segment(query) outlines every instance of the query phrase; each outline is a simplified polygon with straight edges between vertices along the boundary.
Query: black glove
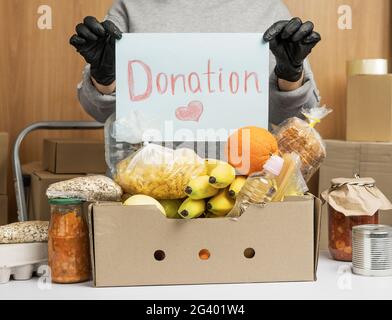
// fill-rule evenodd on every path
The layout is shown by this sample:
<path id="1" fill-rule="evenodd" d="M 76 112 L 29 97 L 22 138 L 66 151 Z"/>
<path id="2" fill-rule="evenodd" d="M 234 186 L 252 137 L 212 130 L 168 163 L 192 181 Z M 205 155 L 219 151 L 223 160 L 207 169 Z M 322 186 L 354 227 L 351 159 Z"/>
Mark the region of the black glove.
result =
<path id="1" fill-rule="evenodd" d="M 108 20 L 101 23 L 94 17 L 89 16 L 84 19 L 83 23 L 77 25 L 76 28 L 77 33 L 70 38 L 70 42 L 91 66 L 91 76 L 100 84 L 106 86 L 112 84 L 115 80 L 115 40 L 118 40 L 122 38 L 122 34 L 118 27 L 112 22 Z"/>
<path id="2" fill-rule="evenodd" d="M 315 25 L 311 22 L 302 23 L 301 18 L 294 18 L 290 21 L 279 21 L 272 25 L 265 33 L 263 37 L 265 42 L 270 42 L 270 48 L 273 54 L 275 55 L 277 64 L 276 65 L 275 72 L 278 78 L 292 82 L 295 82 L 301 79 L 303 72 L 303 64 L 306 57 L 310 54 L 312 50 L 321 39 L 321 37 L 319 33 L 313 31 Z"/>

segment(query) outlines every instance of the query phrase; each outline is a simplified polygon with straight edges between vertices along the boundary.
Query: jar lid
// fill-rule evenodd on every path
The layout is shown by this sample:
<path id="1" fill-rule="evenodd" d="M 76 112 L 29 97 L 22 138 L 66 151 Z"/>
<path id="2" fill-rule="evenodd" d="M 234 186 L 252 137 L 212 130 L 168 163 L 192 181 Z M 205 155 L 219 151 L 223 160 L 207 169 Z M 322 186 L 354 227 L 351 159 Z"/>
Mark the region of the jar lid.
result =
<path id="1" fill-rule="evenodd" d="M 351 185 L 364 186 L 371 187 L 375 186 L 376 182 L 373 178 L 334 178 L 336 179 L 332 179 L 331 184 L 333 188 L 338 188 L 342 187 L 346 185 Z"/>
<path id="2" fill-rule="evenodd" d="M 361 226 L 357 226 L 353 227 L 353 235 L 362 235 L 378 237 L 392 237 L 392 227 L 385 225 L 359 225 Z"/>
<path id="3" fill-rule="evenodd" d="M 83 203 L 84 201 L 85 200 L 74 198 L 57 198 L 53 199 L 49 199 L 49 204 L 52 205 L 61 205 L 65 206 L 70 205 L 79 205 Z"/>

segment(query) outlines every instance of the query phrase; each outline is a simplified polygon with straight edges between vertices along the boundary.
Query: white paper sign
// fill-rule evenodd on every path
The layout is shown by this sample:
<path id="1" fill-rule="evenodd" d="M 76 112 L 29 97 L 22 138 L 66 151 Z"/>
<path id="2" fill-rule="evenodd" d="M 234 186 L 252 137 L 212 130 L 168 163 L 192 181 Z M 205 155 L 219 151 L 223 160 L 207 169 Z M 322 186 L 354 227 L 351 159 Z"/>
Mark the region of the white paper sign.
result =
<path id="1" fill-rule="evenodd" d="M 225 141 L 232 130 L 247 126 L 256 126 L 268 128 L 268 115 L 269 45 L 262 42 L 262 34 L 157 34 L 124 34 L 122 39 L 116 44 L 116 116 L 117 120 L 138 117 L 143 123 L 138 125 L 143 128 L 144 141 Z"/>

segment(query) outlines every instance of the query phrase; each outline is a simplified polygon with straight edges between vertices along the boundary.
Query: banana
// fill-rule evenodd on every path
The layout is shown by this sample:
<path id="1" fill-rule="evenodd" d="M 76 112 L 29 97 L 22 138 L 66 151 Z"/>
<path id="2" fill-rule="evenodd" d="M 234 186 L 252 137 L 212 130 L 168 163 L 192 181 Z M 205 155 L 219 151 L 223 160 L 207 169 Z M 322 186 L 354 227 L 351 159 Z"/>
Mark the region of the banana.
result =
<path id="1" fill-rule="evenodd" d="M 223 164 L 224 162 L 220 160 L 214 159 L 206 159 L 205 162 L 206 169 L 207 171 L 207 175 L 211 176 L 210 175 L 212 170 L 216 168 L 219 164 Z"/>
<path id="2" fill-rule="evenodd" d="M 219 192 L 216 196 L 209 200 L 207 204 L 207 210 L 211 213 L 216 216 L 223 217 L 225 216 L 231 211 L 235 204 L 235 200 L 229 197 L 227 188 Z"/>
<path id="3" fill-rule="evenodd" d="M 191 199 L 195 200 L 199 200 L 209 198 L 214 196 L 220 191 L 209 184 L 209 176 L 205 175 L 207 176 L 201 176 L 194 179 L 189 183 L 185 190 L 185 192 Z"/>
<path id="4" fill-rule="evenodd" d="M 231 185 L 229 189 L 229 196 L 234 199 L 236 199 L 237 195 L 238 195 L 242 188 L 245 184 L 247 179 L 245 176 L 237 176 L 235 180 Z"/>
<path id="5" fill-rule="evenodd" d="M 160 204 L 162 205 L 165 210 L 165 211 L 167 218 L 172 219 L 180 219 L 182 218 L 178 215 L 178 211 L 183 201 L 184 200 L 159 200 Z"/>
<path id="6" fill-rule="evenodd" d="M 180 207 L 178 211 L 178 213 L 182 218 L 187 219 L 193 219 L 198 218 L 201 216 L 205 213 L 206 205 L 204 200 L 194 200 L 190 198 L 187 198 Z"/>
<path id="7" fill-rule="evenodd" d="M 214 187 L 215 188 L 222 189 L 227 187 L 233 183 L 235 179 L 236 175 L 235 169 L 230 164 L 223 162 L 219 163 L 214 169 L 211 170 L 210 175 L 209 181 L 210 185 Z"/>

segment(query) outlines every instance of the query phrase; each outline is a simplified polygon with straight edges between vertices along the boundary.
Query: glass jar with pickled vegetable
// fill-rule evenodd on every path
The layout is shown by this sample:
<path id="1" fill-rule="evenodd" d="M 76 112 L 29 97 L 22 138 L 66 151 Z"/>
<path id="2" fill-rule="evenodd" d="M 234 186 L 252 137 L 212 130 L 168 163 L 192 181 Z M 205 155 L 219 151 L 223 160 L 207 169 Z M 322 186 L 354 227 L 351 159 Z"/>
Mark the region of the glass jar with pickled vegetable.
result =
<path id="1" fill-rule="evenodd" d="M 361 216 L 347 216 L 342 213 L 337 211 L 330 205 L 328 205 L 328 223 L 329 245 L 329 251 L 334 260 L 352 262 L 352 228 L 356 226 L 362 225 L 373 224 L 378 224 L 379 220 L 379 216 L 378 212 L 370 216 L 365 215 Z"/>
<path id="2" fill-rule="evenodd" d="M 379 218 L 379 210 L 388 210 L 392 209 L 392 205 L 388 200 L 375 185 L 375 180 L 371 178 L 361 178 L 357 177 L 353 179 L 347 179 L 343 178 L 333 179 L 331 183 L 331 188 L 321 195 L 328 204 L 328 222 L 329 250 L 333 259 L 340 261 L 352 262 L 352 228 L 355 226 L 369 224 L 378 224 Z"/>
<path id="3" fill-rule="evenodd" d="M 51 208 L 51 218 L 48 236 L 48 261 L 51 272 L 52 281 L 56 283 L 75 283 L 89 281 L 91 273 L 90 265 L 89 244 L 88 227 L 82 213 L 82 208 L 83 202 L 78 199 L 53 199 L 49 201 Z"/>

